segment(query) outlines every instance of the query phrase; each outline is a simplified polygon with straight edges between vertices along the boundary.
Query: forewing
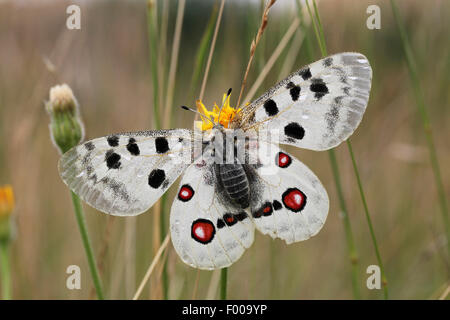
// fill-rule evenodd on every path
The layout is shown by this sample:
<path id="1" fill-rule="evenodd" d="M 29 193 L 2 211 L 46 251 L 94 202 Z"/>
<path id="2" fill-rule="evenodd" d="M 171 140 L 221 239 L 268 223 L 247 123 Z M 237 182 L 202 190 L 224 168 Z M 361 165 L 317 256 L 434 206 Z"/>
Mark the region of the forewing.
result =
<path id="1" fill-rule="evenodd" d="M 231 125 L 246 130 L 253 128 L 262 133 L 266 131 L 278 130 L 280 135 L 280 143 L 294 145 L 298 147 L 314 150 L 324 150 L 332 148 L 338 145 L 352 134 L 359 124 L 367 105 L 371 86 L 372 70 L 366 57 L 359 53 L 339 53 L 313 63 L 299 70 L 280 82 L 266 93 L 242 110 Z"/>
<path id="2" fill-rule="evenodd" d="M 136 215 L 143 212 L 153 205 L 191 162 L 191 149 L 193 137 L 192 131 L 183 129 L 150 131 L 131 133 L 125 133 L 94 139 L 71 149 L 62 156 L 59 162 L 59 171 L 63 180 L 73 192 L 77 194 L 86 202 L 95 208 L 106 213 L 123 216 Z"/>
<path id="3" fill-rule="evenodd" d="M 269 145 L 268 151 L 260 155 L 260 164 L 255 167 L 257 175 L 253 187 L 257 192 L 251 203 L 251 209 L 253 220 L 258 230 L 275 238 L 283 239 L 287 244 L 305 240 L 317 234 L 325 222 L 329 207 L 329 200 L 326 191 L 319 180 L 311 170 L 298 160 L 286 152 L 281 150 L 276 145 Z"/>
<path id="4" fill-rule="evenodd" d="M 196 268 L 209 270 L 227 267 L 239 259 L 246 249 L 250 247 L 254 238 L 254 225 L 246 212 L 241 209 L 237 209 L 221 200 L 220 195 L 215 186 L 214 165 L 200 162 L 197 164 L 193 164 L 186 170 L 171 208 L 170 220 L 171 236 L 174 247 L 181 259 L 187 264 Z"/>

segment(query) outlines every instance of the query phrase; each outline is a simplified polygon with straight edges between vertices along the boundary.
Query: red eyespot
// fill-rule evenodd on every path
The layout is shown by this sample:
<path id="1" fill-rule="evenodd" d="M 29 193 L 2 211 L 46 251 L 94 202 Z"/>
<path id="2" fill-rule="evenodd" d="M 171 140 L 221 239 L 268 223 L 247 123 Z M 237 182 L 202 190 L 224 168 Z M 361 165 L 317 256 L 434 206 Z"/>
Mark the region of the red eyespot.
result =
<path id="1" fill-rule="evenodd" d="M 195 192 L 194 191 L 191 186 L 186 184 L 181 187 L 178 194 L 178 199 L 184 202 L 186 202 L 190 200 L 193 196 Z"/>
<path id="2" fill-rule="evenodd" d="M 270 216 L 273 212 L 273 208 L 271 203 L 269 202 L 267 202 L 263 204 L 263 206 L 252 214 L 254 218 L 259 218 L 262 216 Z"/>
<path id="3" fill-rule="evenodd" d="M 264 207 L 263 210 L 263 214 L 264 216 L 269 215 L 272 213 L 272 206 L 270 205 L 268 205 Z"/>
<path id="4" fill-rule="evenodd" d="M 304 207 L 306 204 L 306 195 L 298 189 L 296 188 L 289 188 L 284 192 L 282 196 L 282 200 L 286 208 L 292 211 L 297 212 L 301 211 Z"/>
<path id="5" fill-rule="evenodd" d="M 207 244 L 207 243 L 211 242 L 214 237 L 215 233 L 215 228 L 212 222 L 208 220 L 204 219 L 199 219 L 195 221 L 194 221 L 191 228 L 191 237 L 195 240 L 203 244 Z"/>
<path id="6" fill-rule="evenodd" d="M 225 222 L 227 226 L 231 226 L 238 222 L 238 221 L 235 215 L 228 213 L 227 213 L 223 215 L 223 219 Z"/>
<path id="7" fill-rule="evenodd" d="M 292 160 L 290 156 L 283 152 L 279 152 L 277 155 L 275 160 L 277 165 L 282 168 L 286 168 L 291 164 Z"/>

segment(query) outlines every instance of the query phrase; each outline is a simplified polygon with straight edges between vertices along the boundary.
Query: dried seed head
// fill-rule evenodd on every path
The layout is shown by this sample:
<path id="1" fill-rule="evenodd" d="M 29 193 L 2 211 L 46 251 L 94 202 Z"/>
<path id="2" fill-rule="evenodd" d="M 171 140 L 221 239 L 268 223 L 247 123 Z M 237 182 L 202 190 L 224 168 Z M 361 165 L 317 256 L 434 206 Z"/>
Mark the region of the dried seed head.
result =
<path id="1" fill-rule="evenodd" d="M 50 116 L 51 121 L 49 126 L 52 140 L 55 145 L 60 152 L 64 153 L 81 142 L 84 137 L 84 127 L 79 112 L 79 107 L 71 89 L 67 84 L 63 84 L 52 87 L 49 94 L 50 98 L 48 102 L 46 102 L 46 108 Z"/>

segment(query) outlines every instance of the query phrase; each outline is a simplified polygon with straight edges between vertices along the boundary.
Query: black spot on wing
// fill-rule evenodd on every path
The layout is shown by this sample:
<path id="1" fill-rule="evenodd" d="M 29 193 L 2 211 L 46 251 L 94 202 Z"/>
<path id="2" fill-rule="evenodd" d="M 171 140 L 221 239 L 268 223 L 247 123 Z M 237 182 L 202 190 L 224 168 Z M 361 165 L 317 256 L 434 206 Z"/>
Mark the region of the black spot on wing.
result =
<path id="1" fill-rule="evenodd" d="M 92 151 L 95 147 L 93 143 L 89 141 L 90 142 L 86 142 L 84 145 L 84 146 L 88 151 Z"/>
<path id="2" fill-rule="evenodd" d="M 301 89 L 300 86 L 296 85 L 292 82 L 289 82 L 286 87 L 288 90 L 289 88 L 290 95 L 293 101 L 297 101 L 299 97 Z"/>
<path id="3" fill-rule="evenodd" d="M 311 78 L 312 76 L 311 71 L 310 73 L 310 69 L 311 68 L 308 67 L 304 68 L 299 71 L 299 75 L 305 80 L 307 80 Z"/>
<path id="4" fill-rule="evenodd" d="M 132 155 L 137 156 L 140 154 L 140 150 L 137 144 L 135 139 L 134 138 L 130 138 L 128 143 L 126 147 L 127 147 L 127 149 Z"/>
<path id="5" fill-rule="evenodd" d="M 310 86 L 310 90 L 315 93 L 315 98 L 319 100 L 325 95 L 329 92 L 328 88 L 322 79 L 318 78 L 316 79 L 312 79 L 312 82 Z"/>
<path id="6" fill-rule="evenodd" d="M 104 177 L 99 181 L 105 184 L 106 186 L 112 190 L 114 197 L 119 197 L 123 200 L 127 202 L 131 201 L 130 200 L 130 197 L 126 189 L 126 187 L 123 183 L 116 180 L 108 177 Z"/>
<path id="7" fill-rule="evenodd" d="M 126 188 L 124 184 L 113 179 L 110 179 L 108 185 L 108 187 L 112 190 L 114 195 L 119 197 L 123 200 L 127 202 L 129 201 L 129 195 L 126 190 Z"/>
<path id="8" fill-rule="evenodd" d="M 343 90 L 344 93 L 348 96 L 350 96 L 350 89 L 352 88 L 348 87 L 344 87 Z"/>
<path id="9" fill-rule="evenodd" d="M 235 214 L 235 217 L 239 220 L 237 221 L 242 221 L 248 217 L 247 213 L 243 211 L 237 214 Z"/>
<path id="10" fill-rule="evenodd" d="M 157 153 L 166 153 L 169 149 L 168 142 L 166 138 L 164 137 L 159 137 L 155 139 L 155 145 Z"/>
<path id="11" fill-rule="evenodd" d="M 148 179 L 148 183 L 152 188 L 156 189 L 160 187 L 163 183 L 165 179 L 165 174 L 164 170 L 158 169 L 153 169 L 149 175 Z"/>
<path id="12" fill-rule="evenodd" d="M 119 137 L 116 135 L 111 136 L 107 137 L 107 141 L 109 145 L 109 146 L 113 147 L 117 147 L 119 143 Z"/>
<path id="13" fill-rule="evenodd" d="M 327 128 L 330 132 L 334 132 L 336 125 L 336 124 L 339 119 L 339 109 L 338 105 L 332 105 L 329 111 L 325 114 L 325 118 L 327 123 Z"/>
<path id="14" fill-rule="evenodd" d="M 323 65 L 326 67 L 330 67 L 332 65 L 333 61 L 334 60 L 330 57 L 327 58 L 323 60 Z"/>
<path id="15" fill-rule="evenodd" d="M 111 149 L 107 151 L 105 155 L 105 160 L 108 168 L 111 169 L 119 169 L 121 164 L 120 160 L 121 158 L 120 154 L 114 153 L 112 149 Z"/>
<path id="16" fill-rule="evenodd" d="M 218 219 L 217 224 L 217 228 L 221 229 L 222 228 L 226 225 L 225 224 L 223 220 L 222 219 Z"/>
<path id="17" fill-rule="evenodd" d="M 273 206 L 274 210 L 280 210 L 282 207 L 281 203 L 279 201 L 275 200 L 273 202 Z"/>
<path id="18" fill-rule="evenodd" d="M 305 134 L 305 132 L 304 128 L 297 123 L 296 122 L 292 122 L 285 126 L 284 131 L 285 135 L 291 138 L 293 138 L 299 140 L 303 138 Z"/>
<path id="19" fill-rule="evenodd" d="M 264 108 L 268 116 L 272 116 L 276 115 L 279 111 L 277 105 L 274 100 L 270 99 L 264 103 Z"/>

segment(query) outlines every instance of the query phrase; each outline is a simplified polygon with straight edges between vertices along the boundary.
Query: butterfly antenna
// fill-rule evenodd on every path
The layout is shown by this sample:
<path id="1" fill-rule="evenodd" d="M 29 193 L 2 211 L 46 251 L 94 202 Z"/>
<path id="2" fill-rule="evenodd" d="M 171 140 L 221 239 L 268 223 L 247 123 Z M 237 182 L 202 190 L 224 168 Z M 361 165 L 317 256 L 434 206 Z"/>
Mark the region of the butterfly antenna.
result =
<path id="1" fill-rule="evenodd" d="M 193 109 L 183 105 L 184 106 L 180 106 L 182 109 L 194 112 L 195 113 L 200 115 L 202 119 L 206 119 L 212 123 L 214 125 L 215 125 L 214 121 L 210 119 L 206 116 L 198 111 L 197 111 Z"/>
<path id="2" fill-rule="evenodd" d="M 219 112 L 218 121 L 220 121 L 220 116 L 225 103 L 230 95 L 231 93 L 232 89 L 231 87 L 228 91 L 224 101 L 223 102 Z"/>

